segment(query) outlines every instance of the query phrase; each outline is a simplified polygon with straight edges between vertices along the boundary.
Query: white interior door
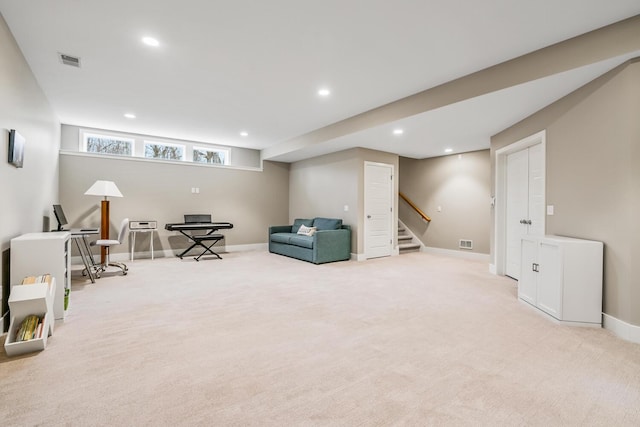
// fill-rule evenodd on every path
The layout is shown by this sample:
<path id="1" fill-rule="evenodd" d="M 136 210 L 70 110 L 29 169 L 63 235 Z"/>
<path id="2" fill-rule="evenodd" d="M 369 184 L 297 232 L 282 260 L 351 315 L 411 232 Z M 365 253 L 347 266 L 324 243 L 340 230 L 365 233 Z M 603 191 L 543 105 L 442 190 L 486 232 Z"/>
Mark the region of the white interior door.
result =
<path id="1" fill-rule="evenodd" d="M 365 198 L 364 202 L 365 212 L 364 234 L 365 246 L 365 255 L 366 259 L 379 257 L 390 256 L 392 252 L 392 224 L 393 190 L 392 180 L 393 172 L 393 166 L 389 164 L 385 164 L 365 162 L 364 180 L 365 190 Z"/>
<path id="2" fill-rule="evenodd" d="M 515 279 L 520 279 L 521 241 L 522 237 L 528 235 L 544 235 L 545 227 L 545 188 L 544 151 L 541 144 L 536 144 L 508 155 L 506 161 L 506 210 L 505 219 L 506 237 L 505 274 Z"/>
<path id="3" fill-rule="evenodd" d="M 518 280 L 520 275 L 521 251 L 521 237 L 526 234 L 526 225 L 521 222 L 528 217 L 528 151 L 525 149 L 507 156 L 506 191 L 507 202 L 506 207 L 506 257 L 505 274 Z"/>

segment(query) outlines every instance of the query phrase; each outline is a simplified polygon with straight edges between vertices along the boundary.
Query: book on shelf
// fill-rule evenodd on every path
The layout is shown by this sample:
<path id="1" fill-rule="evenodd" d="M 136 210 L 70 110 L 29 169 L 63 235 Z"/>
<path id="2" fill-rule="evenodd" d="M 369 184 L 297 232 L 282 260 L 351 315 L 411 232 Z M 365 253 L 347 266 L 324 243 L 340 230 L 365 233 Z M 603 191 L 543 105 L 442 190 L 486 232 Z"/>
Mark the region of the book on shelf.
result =
<path id="1" fill-rule="evenodd" d="M 44 316 L 40 317 L 36 315 L 27 315 L 19 326 L 15 336 L 15 342 L 20 342 L 42 337 L 42 333 L 44 318 Z"/>
<path id="2" fill-rule="evenodd" d="M 51 284 L 51 275 L 49 274 L 42 274 L 44 275 L 32 276 L 28 276 L 23 279 L 22 282 L 23 285 L 29 284 L 44 283 Z"/>

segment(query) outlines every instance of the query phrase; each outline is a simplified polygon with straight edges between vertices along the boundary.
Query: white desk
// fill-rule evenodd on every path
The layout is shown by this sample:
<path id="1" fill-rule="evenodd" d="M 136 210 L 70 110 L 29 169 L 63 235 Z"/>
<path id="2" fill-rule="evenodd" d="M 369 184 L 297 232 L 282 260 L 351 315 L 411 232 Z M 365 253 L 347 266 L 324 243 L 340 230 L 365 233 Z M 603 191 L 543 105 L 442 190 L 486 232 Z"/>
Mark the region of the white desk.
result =
<path id="1" fill-rule="evenodd" d="M 148 229 L 130 229 L 129 233 L 131 244 L 131 253 L 130 260 L 133 261 L 134 259 L 134 254 L 136 234 L 139 233 L 151 233 L 150 237 L 150 241 L 151 259 L 154 260 L 154 232 L 157 230 L 154 228 L 150 228 Z"/>

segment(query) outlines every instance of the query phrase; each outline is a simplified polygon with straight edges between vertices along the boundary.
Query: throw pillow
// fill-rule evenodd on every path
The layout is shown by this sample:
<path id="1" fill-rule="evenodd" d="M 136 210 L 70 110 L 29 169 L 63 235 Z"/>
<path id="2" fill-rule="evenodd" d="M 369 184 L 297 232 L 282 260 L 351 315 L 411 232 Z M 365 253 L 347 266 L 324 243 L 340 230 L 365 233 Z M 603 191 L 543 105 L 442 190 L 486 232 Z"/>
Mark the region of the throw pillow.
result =
<path id="1" fill-rule="evenodd" d="M 342 225 L 342 219 L 328 218 L 318 217 L 314 219 L 314 220 L 312 225 L 318 229 L 316 230 L 331 230 L 340 229 Z"/>
<path id="2" fill-rule="evenodd" d="M 301 225 L 310 226 L 314 225 L 312 224 L 314 219 L 303 219 L 297 218 L 299 219 L 295 219 L 291 230 L 292 233 L 297 233 Z"/>
<path id="3" fill-rule="evenodd" d="M 316 231 L 316 227 L 308 227 L 304 225 L 301 225 L 297 233 L 297 234 L 309 236 L 313 236 Z"/>

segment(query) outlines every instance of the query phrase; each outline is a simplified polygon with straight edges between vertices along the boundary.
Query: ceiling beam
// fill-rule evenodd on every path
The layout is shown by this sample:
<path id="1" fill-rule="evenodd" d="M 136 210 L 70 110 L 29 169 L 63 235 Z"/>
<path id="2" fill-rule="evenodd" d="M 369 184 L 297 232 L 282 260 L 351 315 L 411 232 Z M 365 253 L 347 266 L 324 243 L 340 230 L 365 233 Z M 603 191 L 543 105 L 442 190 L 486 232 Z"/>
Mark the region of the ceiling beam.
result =
<path id="1" fill-rule="evenodd" d="M 640 51 L 640 14 L 632 17 L 535 51 L 401 99 L 280 143 L 262 150 L 262 159 L 268 160 L 349 134 L 409 117 L 461 101 L 483 95 L 545 77 L 630 53 Z"/>

